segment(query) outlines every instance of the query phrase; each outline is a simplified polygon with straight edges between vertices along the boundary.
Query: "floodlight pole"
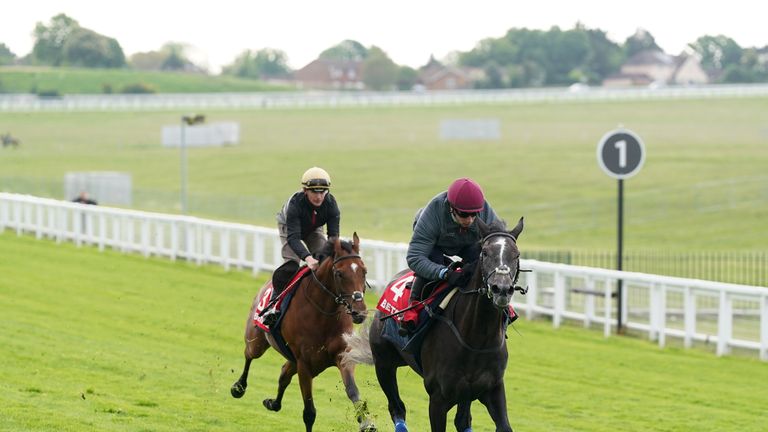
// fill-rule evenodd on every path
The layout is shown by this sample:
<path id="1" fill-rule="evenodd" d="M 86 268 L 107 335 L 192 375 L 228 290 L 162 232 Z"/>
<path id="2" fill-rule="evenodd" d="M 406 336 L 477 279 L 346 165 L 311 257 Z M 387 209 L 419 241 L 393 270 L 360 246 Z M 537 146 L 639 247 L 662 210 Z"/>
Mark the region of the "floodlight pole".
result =
<path id="1" fill-rule="evenodd" d="M 184 115 L 181 119 L 180 142 L 180 162 L 181 184 L 180 201 L 182 214 L 186 214 L 188 209 L 187 200 L 187 164 L 186 137 L 186 126 L 191 126 L 205 122 L 205 116 L 199 114 L 197 115 Z"/>

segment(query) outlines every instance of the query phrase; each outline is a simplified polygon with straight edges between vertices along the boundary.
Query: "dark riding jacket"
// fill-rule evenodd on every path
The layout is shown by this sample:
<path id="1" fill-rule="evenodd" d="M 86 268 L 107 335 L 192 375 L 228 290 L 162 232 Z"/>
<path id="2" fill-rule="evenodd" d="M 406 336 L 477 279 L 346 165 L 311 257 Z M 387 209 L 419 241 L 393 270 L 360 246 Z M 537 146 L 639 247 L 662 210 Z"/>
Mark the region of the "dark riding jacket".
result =
<path id="1" fill-rule="evenodd" d="M 476 221 L 471 224 L 469 228 L 465 229 L 453 219 L 449 211 L 450 205 L 447 200 L 447 192 L 442 192 L 432 199 L 418 216 L 408 248 L 406 260 L 408 265 L 417 275 L 430 280 L 439 280 L 439 272 L 447 266 L 431 261 L 430 255 L 434 256 L 436 250 L 448 256 L 459 255 L 470 246 L 480 241 L 480 232 Z M 488 224 L 498 219 L 494 211 L 486 201 L 482 210 L 477 217 Z"/>
<path id="2" fill-rule="evenodd" d="M 278 224 L 286 224 L 287 234 L 287 243 L 296 254 L 303 260 L 311 254 L 302 242 L 311 232 L 324 225 L 327 225 L 327 237 L 339 237 L 340 212 L 334 196 L 329 191 L 320 207 L 315 208 L 310 202 L 303 191 L 298 191 L 288 200 L 277 217 Z"/>

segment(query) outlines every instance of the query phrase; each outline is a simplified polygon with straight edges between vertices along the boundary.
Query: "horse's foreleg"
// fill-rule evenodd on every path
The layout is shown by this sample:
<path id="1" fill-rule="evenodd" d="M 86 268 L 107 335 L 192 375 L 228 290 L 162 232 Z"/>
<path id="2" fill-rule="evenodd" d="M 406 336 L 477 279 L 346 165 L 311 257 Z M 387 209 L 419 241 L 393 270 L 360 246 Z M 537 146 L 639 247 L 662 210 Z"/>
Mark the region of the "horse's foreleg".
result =
<path id="1" fill-rule="evenodd" d="M 316 411 L 312 396 L 312 385 L 313 377 L 309 366 L 303 362 L 299 362 L 298 367 L 298 372 L 301 392 L 304 403 L 303 418 L 305 424 L 306 432 L 311 432 L 316 416 Z"/>
<path id="2" fill-rule="evenodd" d="M 505 389 L 504 384 L 502 383 L 488 392 L 479 399 L 486 407 L 496 427 L 496 432 L 512 432 L 513 430 L 510 426 L 507 413 Z"/>
<path id="3" fill-rule="evenodd" d="M 247 388 L 247 381 L 250 365 L 252 360 L 261 356 L 270 347 L 263 331 L 247 324 L 245 335 L 245 341 L 246 345 L 244 353 L 245 359 L 245 363 L 243 371 L 240 377 L 231 387 L 231 393 L 233 397 L 238 398 L 243 396 Z"/>
<path id="4" fill-rule="evenodd" d="M 388 406 L 389 412 L 395 427 L 395 432 L 407 432 L 406 421 L 406 408 L 399 394 L 397 378 L 397 368 L 381 366 L 377 364 L 375 368 L 378 382 L 388 401 Z"/>
<path id="5" fill-rule="evenodd" d="M 359 424 L 359 430 L 362 432 L 372 432 L 376 431 L 375 425 L 372 421 L 367 405 L 365 401 L 360 400 L 358 387 L 357 387 L 354 376 L 354 364 L 347 364 L 342 366 L 341 361 L 337 362 L 337 367 L 340 369 L 342 380 L 344 384 L 347 396 L 354 403 L 356 418 Z"/>
<path id="6" fill-rule="evenodd" d="M 246 390 L 247 386 L 247 380 L 250 364 L 252 359 L 246 357 L 244 368 L 242 373 L 238 380 L 231 386 L 231 395 L 236 398 L 241 398 L 244 394 Z"/>
<path id="7" fill-rule="evenodd" d="M 459 402 L 454 421 L 454 424 L 458 432 L 472 432 L 471 425 L 471 401 L 466 402 Z"/>
<path id="8" fill-rule="evenodd" d="M 447 423 L 446 419 L 448 410 L 453 406 L 438 395 L 430 394 L 429 409 L 429 414 L 431 429 L 432 432 L 445 432 Z"/>
<path id="9" fill-rule="evenodd" d="M 297 371 L 296 364 L 292 362 L 288 361 L 282 366 L 278 382 L 278 391 L 275 399 L 265 399 L 262 404 L 268 409 L 276 412 L 281 409 L 281 402 L 285 391 Z"/>

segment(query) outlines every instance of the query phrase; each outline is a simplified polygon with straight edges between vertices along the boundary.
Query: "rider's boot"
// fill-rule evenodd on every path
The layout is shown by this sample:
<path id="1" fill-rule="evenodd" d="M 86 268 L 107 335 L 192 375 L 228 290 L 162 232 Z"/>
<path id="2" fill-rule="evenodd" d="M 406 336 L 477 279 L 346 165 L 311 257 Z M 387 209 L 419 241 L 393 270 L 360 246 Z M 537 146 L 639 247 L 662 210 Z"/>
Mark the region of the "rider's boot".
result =
<path id="1" fill-rule="evenodd" d="M 416 306 L 420 300 L 423 288 L 426 281 L 423 278 L 416 276 L 413 282 L 410 293 L 408 309 L 403 315 L 400 320 L 398 332 L 400 336 L 406 336 L 413 333 L 416 328 L 418 320 L 418 312 L 414 306 Z"/>

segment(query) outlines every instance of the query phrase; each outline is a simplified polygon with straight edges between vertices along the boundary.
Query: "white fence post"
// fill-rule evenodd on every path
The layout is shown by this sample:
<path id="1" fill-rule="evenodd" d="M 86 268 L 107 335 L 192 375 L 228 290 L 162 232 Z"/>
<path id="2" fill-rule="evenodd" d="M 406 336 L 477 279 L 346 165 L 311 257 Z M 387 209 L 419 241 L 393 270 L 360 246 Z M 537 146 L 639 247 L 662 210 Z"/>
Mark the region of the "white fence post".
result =
<path id="1" fill-rule="evenodd" d="M 729 343 L 732 336 L 732 299 L 725 291 L 721 291 L 719 298 L 718 327 L 718 337 L 716 353 L 720 356 L 728 354 L 730 351 Z"/>
<path id="2" fill-rule="evenodd" d="M 764 295 L 761 299 L 760 306 L 761 327 L 760 336 L 760 350 L 759 355 L 761 360 L 768 361 L 768 295 Z"/>
<path id="3" fill-rule="evenodd" d="M 659 347 L 664 348 L 666 341 L 666 313 L 667 303 L 666 299 L 667 295 L 667 287 L 663 284 L 656 284 L 659 292 L 658 299 L 657 326 L 658 335 L 657 333 Z"/>
<path id="4" fill-rule="evenodd" d="M 534 272 L 526 273 L 526 282 L 528 285 L 528 292 L 526 295 L 526 319 L 533 319 L 536 315 L 535 310 L 537 306 L 538 284 L 538 275 Z"/>
<path id="5" fill-rule="evenodd" d="M 605 278 L 604 283 L 604 336 L 609 337 L 611 333 L 611 311 L 613 310 L 612 297 L 612 286 L 609 280 Z"/>
<path id="6" fill-rule="evenodd" d="M 593 293 L 595 292 L 595 283 L 593 277 L 586 277 L 585 282 L 585 288 L 587 292 L 583 295 L 584 301 L 584 315 L 583 326 L 586 328 L 590 328 L 595 315 L 595 303 L 596 297 Z"/>
<path id="7" fill-rule="evenodd" d="M 264 239 L 261 233 L 254 233 L 253 240 L 253 264 L 252 272 L 255 277 L 259 272 L 264 265 Z"/>
<path id="8" fill-rule="evenodd" d="M 555 275 L 553 307 L 554 305 L 553 318 L 553 327 L 558 328 L 561 326 L 562 314 L 565 309 L 565 277 L 562 273 L 558 273 Z"/>
<path id="9" fill-rule="evenodd" d="M 696 328 L 696 316 L 697 312 L 696 303 L 696 296 L 690 286 L 686 286 L 684 289 L 684 330 L 685 334 L 684 339 L 684 347 L 688 348 L 692 347 Z"/>

